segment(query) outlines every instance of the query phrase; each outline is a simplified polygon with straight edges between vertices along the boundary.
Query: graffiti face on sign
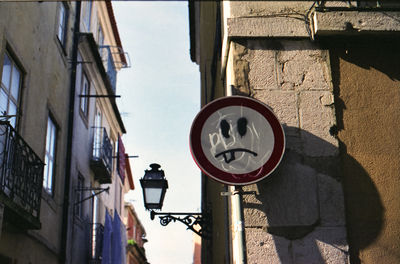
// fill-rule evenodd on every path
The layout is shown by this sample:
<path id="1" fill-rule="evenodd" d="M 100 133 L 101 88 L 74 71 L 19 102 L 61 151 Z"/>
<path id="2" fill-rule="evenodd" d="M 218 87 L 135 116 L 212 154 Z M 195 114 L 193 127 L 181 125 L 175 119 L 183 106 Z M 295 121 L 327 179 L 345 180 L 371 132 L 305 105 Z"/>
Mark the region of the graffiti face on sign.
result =
<path id="1" fill-rule="evenodd" d="M 254 171 L 262 167 L 272 154 L 274 143 L 273 131 L 269 123 L 264 116 L 252 109 L 247 107 L 228 106 L 220 109 L 214 113 L 205 121 L 204 128 L 201 133 L 201 141 L 202 149 L 209 161 L 216 167 L 224 171 L 228 171 L 235 174 L 242 174 Z"/>

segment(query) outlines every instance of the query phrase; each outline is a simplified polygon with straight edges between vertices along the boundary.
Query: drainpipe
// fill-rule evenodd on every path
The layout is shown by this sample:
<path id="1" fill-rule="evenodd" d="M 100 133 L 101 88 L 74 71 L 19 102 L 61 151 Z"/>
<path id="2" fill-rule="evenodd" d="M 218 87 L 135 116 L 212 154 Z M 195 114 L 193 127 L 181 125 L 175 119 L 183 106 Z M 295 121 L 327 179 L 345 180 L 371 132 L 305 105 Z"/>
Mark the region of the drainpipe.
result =
<path id="1" fill-rule="evenodd" d="M 232 226 L 231 230 L 232 234 L 231 233 L 232 241 L 232 256 L 234 264 L 247 264 L 247 258 L 245 242 L 245 233 L 243 212 L 242 199 L 242 191 L 240 187 L 233 186 L 229 186 L 229 190 L 231 194 L 230 198 L 231 220 Z"/>
<path id="2" fill-rule="evenodd" d="M 229 1 L 223 1 L 222 4 L 223 2 L 222 8 L 223 8 L 222 13 L 223 33 L 222 44 L 222 48 L 221 69 L 221 78 L 225 78 L 225 75 L 228 61 L 228 57 L 230 46 L 231 39 L 228 35 L 228 30 L 227 21 L 231 16 L 231 12 L 230 8 L 231 2 Z"/>
<path id="3" fill-rule="evenodd" d="M 247 262 L 244 220 L 242 200 L 242 188 L 237 186 L 229 186 L 228 190 L 230 194 L 229 199 L 231 228 L 230 227 L 231 244 L 231 248 L 232 260 L 233 264 L 246 264 Z M 227 65 L 225 73 L 226 86 L 225 89 L 227 96 L 232 96 L 232 74 L 233 70 L 231 65 Z"/>
<path id="4" fill-rule="evenodd" d="M 73 131 L 74 125 L 74 113 L 75 101 L 76 81 L 77 60 L 78 52 L 79 36 L 80 26 L 81 1 L 76 1 L 75 12 L 75 17 L 73 34 L 72 53 L 72 60 L 70 78 L 70 87 L 69 106 L 68 119 L 67 138 L 66 161 L 66 168 L 64 190 L 63 213 L 62 221 L 61 246 L 61 263 L 67 263 L 67 257 L 69 218 L 70 190 L 71 181 L 72 177 L 71 173 L 72 155 Z"/>

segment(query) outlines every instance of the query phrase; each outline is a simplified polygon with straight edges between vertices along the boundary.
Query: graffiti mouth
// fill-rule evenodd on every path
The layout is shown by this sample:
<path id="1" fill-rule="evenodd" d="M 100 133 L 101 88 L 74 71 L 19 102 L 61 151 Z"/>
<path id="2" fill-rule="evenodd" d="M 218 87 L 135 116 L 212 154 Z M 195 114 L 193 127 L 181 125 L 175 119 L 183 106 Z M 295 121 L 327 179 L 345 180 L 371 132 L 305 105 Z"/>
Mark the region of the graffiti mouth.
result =
<path id="1" fill-rule="evenodd" d="M 218 158 L 219 156 L 223 156 L 226 163 L 228 164 L 236 159 L 235 154 L 237 152 L 244 152 L 249 153 L 255 156 L 257 156 L 257 153 L 253 152 L 253 151 L 242 148 L 234 148 L 236 149 L 232 149 L 221 152 L 215 155 L 215 158 Z M 231 155 L 228 155 L 229 154 Z"/>

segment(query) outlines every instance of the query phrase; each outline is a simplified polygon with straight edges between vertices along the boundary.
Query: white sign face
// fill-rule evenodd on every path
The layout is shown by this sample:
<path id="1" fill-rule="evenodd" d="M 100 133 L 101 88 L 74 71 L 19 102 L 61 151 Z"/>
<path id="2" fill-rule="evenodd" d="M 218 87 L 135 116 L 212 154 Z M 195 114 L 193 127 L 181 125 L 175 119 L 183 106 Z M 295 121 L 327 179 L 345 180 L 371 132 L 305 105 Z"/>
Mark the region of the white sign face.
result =
<path id="1" fill-rule="evenodd" d="M 202 171 L 211 177 L 223 183 L 234 185 L 242 185 L 254 183 L 268 176 L 277 166 L 282 158 L 285 147 L 285 141 L 283 129 L 278 120 L 271 110 L 264 104 L 254 99 L 240 96 L 231 96 L 216 100 L 206 105 L 199 113 L 193 122 L 190 134 L 190 146 L 193 158 Z"/>
<path id="2" fill-rule="evenodd" d="M 229 106 L 222 108 L 215 112 L 205 121 L 201 136 L 202 148 L 205 155 L 210 162 L 218 169 L 235 174 L 242 174 L 249 173 L 261 167 L 270 157 L 272 153 L 274 145 L 274 138 L 272 129 L 266 118 L 253 109 L 246 107 Z"/>

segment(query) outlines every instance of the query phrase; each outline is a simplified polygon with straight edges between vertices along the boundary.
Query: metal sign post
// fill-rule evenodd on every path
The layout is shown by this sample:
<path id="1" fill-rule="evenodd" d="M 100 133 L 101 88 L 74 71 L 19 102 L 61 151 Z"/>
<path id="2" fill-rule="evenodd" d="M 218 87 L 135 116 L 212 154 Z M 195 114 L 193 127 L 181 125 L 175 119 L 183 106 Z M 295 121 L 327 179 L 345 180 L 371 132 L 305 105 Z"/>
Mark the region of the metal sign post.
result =
<path id="1" fill-rule="evenodd" d="M 231 220 L 233 227 L 229 229 L 236 234 L 231 243 L 235 263 L 247 263 L 246 252 L 242 202 L 242 189 L 237 185 L 247 185 L 260 181 L 272 173 L 281 161 L 285 148 L 285 138 L 282 126 L 270 108 L 264 104 L 254 99 L 240 96 L 229 96 L 214 101 L 208 104 L 198 113 L 193 122 L 190 133 L 190 150 L 195 161 L 201 170 L 210 177 L 222 183 L 230 185 L 227 192 L 220 194 L 224 196 L 230 196 L 231 212 Z"/>

